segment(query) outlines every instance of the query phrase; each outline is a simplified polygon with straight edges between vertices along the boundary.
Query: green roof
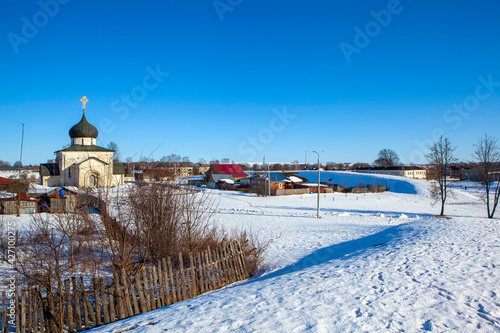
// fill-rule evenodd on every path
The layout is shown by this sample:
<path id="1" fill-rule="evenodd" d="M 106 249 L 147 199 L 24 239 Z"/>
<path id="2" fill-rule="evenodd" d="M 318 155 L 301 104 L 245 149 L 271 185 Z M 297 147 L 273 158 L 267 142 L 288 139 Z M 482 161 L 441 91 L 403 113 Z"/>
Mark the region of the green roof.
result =
<path id="1" fill-rule="evenodd" d="M 120 163 L 114 163 L 113 166 L 113 174 L 125 174 L 125 169 L 124 164 Z"/>
<path id="2" fill-rule="evenodd" d="M 56 163 L 50 163 L 46 164 L 40 164 L 40 175 L 43 176 L 56 176 L 60 175 L 59 165 Z"/>
<path id="3" fill-rule="evenodd" d="M 73 145 L 69 147 L 55 152 L 64 151 L 72 151 L 97 152 L 114 152 L 114 150 L 112 150 L 102 147 L 95 145 Z"/>
<path id="4" fill-rule="evenodd" d="M 69 134 L 71 138 L 86 137 L 97 138 L 98 134 L 98 130 L 94 126 L 89 123 L 88 122 L 84 113 L 80 122 L 75 125 L 70 129 Z"/>

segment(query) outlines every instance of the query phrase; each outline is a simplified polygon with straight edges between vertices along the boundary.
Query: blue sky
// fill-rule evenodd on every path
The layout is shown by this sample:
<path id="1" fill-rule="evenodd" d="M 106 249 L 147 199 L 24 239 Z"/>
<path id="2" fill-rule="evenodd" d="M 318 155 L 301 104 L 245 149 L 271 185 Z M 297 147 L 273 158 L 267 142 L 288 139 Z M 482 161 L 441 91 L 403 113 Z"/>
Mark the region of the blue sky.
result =
<path id="1" fill-rule="evenodd" d="M 268 160 L 281 162 L 304 161 L 307 150 L 308 162 L 314 162 L 312 150 L 325 151 L 321 160 L 340 162 L 372 162 L 381 148 L 392 148 L 405 162 L 424 163 L 425 145 L 443 133 L 457 146 L 457 156 L 463 160 L 471 160 L 472 144 L 484 133 L 499 137 L 500 83 L 500 4 L 497 0 L 467 1 L 262 1 L 236 0 L 197 1 L 100 1 L 52 0 L 30 1 L 5 0 L 0 15 L 0 141 L 0 159 L 13 163 L 19 159 L 21 123 L 26 123 L 23 164 L 38 164 L 55 157 L 53 152 L 70 142 L 67 130 L 81 119 L 81 96 L 88 96 L 87 119 L 98 128 L 100 145 L 117 142 L 124 157 L 152 156 L 155 160 L 172 153 L 197 159 L 227 158 L 240 162 Z"/>

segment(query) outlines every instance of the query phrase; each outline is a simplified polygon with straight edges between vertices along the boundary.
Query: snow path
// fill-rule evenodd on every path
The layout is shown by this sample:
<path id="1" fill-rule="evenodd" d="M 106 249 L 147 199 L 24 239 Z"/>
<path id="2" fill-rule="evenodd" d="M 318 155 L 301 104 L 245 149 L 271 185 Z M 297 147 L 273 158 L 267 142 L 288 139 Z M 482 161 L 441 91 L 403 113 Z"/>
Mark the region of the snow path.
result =
<path id="1" fill-rule="evenodd" d="M 499 219 L 491 220 L 483 218 L 485 211 L 476 196 L 458 189 L 454 199 L 449 201 L 446 211 L 451 219 L 433 218 L 440 208 L 431 206 L 425 188 L 427 182 L 416 183 L 417 194 L 388 192 L 380 194 L 353 195 L 331 194 L 321 196 L 322 218 L 316 220 L 316 195 L 263 198 L 231 192 L 212 191 L 219 198 L 218 215 L 219 223 L 228 229 L 252 229 L 262 239 L 270 242 L 266 256 L 268 268 L 262 275 L 202 296 L 100 328 L 95 328 L 96 332 L 301 332 L 418 332 L 423 331 L 500 332 L 500 290 Z"/>

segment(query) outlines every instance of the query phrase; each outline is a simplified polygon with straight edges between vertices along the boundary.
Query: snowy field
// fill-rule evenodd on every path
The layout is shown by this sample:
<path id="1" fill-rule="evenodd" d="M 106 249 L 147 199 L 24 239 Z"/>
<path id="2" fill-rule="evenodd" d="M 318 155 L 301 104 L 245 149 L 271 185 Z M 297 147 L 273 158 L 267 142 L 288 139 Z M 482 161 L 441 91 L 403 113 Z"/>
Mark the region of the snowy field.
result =
<path id="1" fill-rule="evenodd" d="M 245 228 L 257 233 L 261 239 L 270 241 L 266 256 L 267 269 L 258 276 L 211 293 L 96 329 L 95 332 L 314 332 L 500 332 L 500 263 L 499 220 L 486 220 L 484 205 L 472 194 L 456 186 L 456 197 L 448 203 L 446 213 L 451 219 L 434 218 L 440 207 L 432 207 L 426 190 L 427 182 L 408 180 L 402 193 L 388 192 L 377 194 L 333 194 L 321 195 L 322 219 L 316 219 L 316 195 L 263 198 L 231 192 L 212 191 L 219 199 L 219 223 L 228 229 Z M 382 182 L 396 177 L 382 177 Z"/>
<path id="2" fill-rule="evenodd" d="M 399 177 L 366 175 L 379 184 L 390 184 L 390 192 L 370 194 L 328 194 L 320 196 L 321 218 L 316 219 L 316 194 L 265 198 L 235 192 L 211 191 L 218 201 L 218 222 L 227 229 L 246 229 L 256 233 L 261 240 L 270 242 L 266 254 L 266 268 L 258 276 L 210 293 L 154 311 L 95 329 L 95 332 L 324 332 L 500 332 L 500 263 L 499 220 L 484 219 L 486 209 L 477 196 L 477 187 L 470 183 L 466 192 L 462 183 L 455 185 L 456 195 L 450 200 L 445 212 L 452 219 L 440 219 L 432 217 L 439 212 L 439 207 L 431 207 L 426 181 L 405 180 Z M 340 176 L 356 184 L 361 180 L 351 173 L 324 174 L 321 181 Z"/>

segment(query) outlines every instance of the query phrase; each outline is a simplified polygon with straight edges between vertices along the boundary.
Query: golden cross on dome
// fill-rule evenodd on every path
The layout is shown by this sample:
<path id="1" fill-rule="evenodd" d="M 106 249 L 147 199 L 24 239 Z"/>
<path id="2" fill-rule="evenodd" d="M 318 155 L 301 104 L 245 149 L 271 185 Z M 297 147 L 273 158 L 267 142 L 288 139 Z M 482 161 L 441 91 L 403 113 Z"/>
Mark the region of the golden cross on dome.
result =
<path id="1" fill-rule="evenodd" d="M 84 113 L 85 111 L 87 101 L 88 103 L 88 98 L 87 100 L 86 96 L 82 96 L 84 97 L 80 100 L 82 102 L 82 106 Z"/>

